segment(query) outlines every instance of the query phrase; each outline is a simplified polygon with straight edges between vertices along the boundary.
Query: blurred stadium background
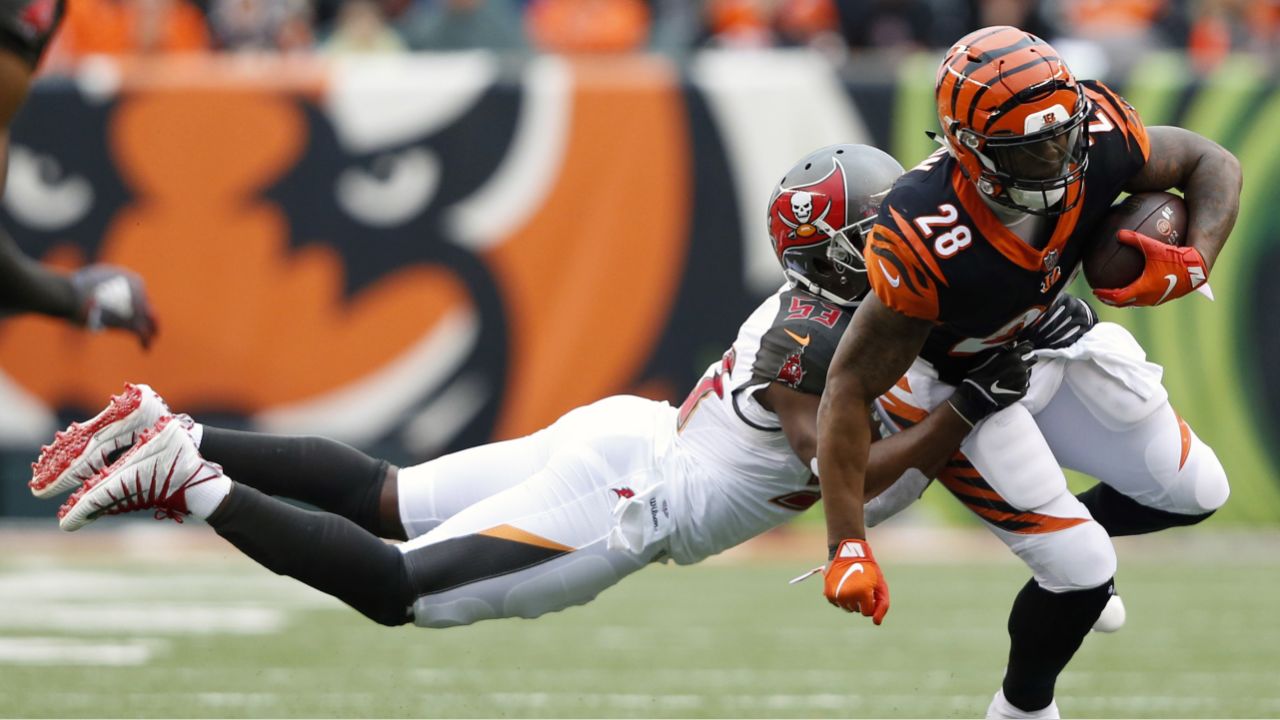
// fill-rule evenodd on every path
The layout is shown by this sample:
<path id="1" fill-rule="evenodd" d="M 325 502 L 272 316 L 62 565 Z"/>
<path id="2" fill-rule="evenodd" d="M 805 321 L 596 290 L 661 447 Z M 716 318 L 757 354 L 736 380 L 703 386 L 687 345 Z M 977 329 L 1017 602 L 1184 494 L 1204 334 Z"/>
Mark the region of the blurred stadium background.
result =
<path id="1" fill-rule="evenodd" d="M 402 464 L 539 428 L 570 408 L 609 394 L 632 393 L 678 402 L 780 276 L 763 231 L 764 204 L 777 177 L 807 150 L 837 141 L 877 144 L 909 167 L 931 151 L 933 77 L 940 50 L 974 26 L 1014 23 L 1051 39 L 1079 76 L 1108 79 L 1154 124 L 1178 124 L 1215 139 L 1243 159 L 1246 186 L 1237 229 L 1212 278 L 1217 302 L 1194 297 L 1162 309 L 1102 312 L 1132 329 L 1165 373 L 1175 407 L 1217 451 L 1233 481 L 1232 501 L 1203 527 L 1122 543 L 1119 581 L 1132 617 L 1120 636 L 1092 638 L 1064 677 L 1060 704 L 1072 716 L 1280 716 L 1280 638 L 1271 611 L 1277 593 L 1280 395 L 1280 217 L 1276 213 L 1280 175 L 1280 1 L 1250 0 L 69 0 L 69 16 L 31 99 L 15 124 L 1 222 L 30 255 L 67 267 L 98 260 L 129 266 L 145 276 L 162 324 L 157 346 L 144 354 L 126 337 L 88 335 L 41 317 L 0 323 L 0 715 L 40 716 L 519 715 L 576 716 L 974 716 L 984 708 L 1003 666 L 1005 612 L 1026 571 L 937 489 L 883 534 L 895 609 L 880 630 L 830 611 L 813 587 L 784 585 L 820 555 L 817 513 L 709 567 L 646 571 L 592 605 L 535 622 L 509 621 L 442 633 L 376 628 L 337 604 L 244 562 L 204 530 L 125 521 L 64 538 L 25 487 L 28 463 L 57 428 L 95 412 L 126 380 L 151 382 L 178 409 L 224 426 L 334 436 Z"/>

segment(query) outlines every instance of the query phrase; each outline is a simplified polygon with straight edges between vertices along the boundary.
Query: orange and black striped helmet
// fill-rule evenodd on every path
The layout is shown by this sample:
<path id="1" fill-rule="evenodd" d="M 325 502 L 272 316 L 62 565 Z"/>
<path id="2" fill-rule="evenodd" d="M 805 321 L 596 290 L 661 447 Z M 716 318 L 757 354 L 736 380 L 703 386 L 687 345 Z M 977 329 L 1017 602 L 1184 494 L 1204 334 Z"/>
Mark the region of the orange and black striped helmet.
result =
<path id="1" fill-rule="evenodd" d="M 985 195 L 1004 205 L 1032 214 L 1055 215 L 1070 209 L 1083 194 L 1068 191 L 1086 172 L 1088 143 L 1086 122 L 1090 106 L 1083 90 L 1055 50 L 1039 37 L 1010 26 L 995 26 L 971 32 L 950 48 L 938 71 L 935 92 L 939 118 L 947 145 L 964 173 Z"/>

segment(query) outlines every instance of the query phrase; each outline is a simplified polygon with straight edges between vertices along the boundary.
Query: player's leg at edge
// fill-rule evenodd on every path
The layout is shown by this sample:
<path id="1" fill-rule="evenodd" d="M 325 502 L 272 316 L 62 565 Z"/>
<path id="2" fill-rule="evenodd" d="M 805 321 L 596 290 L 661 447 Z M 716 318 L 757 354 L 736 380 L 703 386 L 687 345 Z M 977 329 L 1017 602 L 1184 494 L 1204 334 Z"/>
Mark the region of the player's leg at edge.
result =
<path id="1" fill-rule="evenodd" d="M 187 416 L 164 416 L 113 464 L 100 471 L 67 499 L 57 514 L 63 530 L 76 530 L 102 516 L 145 510 L 179 520 L 188 515 L 204 520 L 221 536 L 245 554 L 276 574 L 288 575 L 341 600 L 379 624 L 394 626 L 412 621 L 411 608 L 416 598 L 401 551 L 351 521 L 332 513 L 303 510 L 227 478 L 220 466 L 201 457 L 193 437 L 194 424 Z"/>

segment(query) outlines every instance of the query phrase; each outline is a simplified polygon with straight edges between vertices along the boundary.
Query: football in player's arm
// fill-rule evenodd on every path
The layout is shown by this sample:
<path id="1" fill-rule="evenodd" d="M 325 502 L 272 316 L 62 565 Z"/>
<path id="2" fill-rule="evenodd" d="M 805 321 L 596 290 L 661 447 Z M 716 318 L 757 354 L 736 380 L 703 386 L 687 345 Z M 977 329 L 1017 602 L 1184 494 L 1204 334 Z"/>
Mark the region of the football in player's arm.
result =
<path id="1" fill-rule="evenodd" d="M 11 237 L 0 228 L 0 313 L 6 314 L 30 312 L 62 318 L 90 329 L 117 328 L 133 333 L 145 348 L 149 345 L 157 328 L 141 279 L 129 270 L 105 264 L 90 265 L 69 274 L 48 267 L 26 256 Z M 11 122 L 26 99 L 39 60 L 62 18 L 65 0 L 0 0 L 0 195 L 4 190 Z"/>
<path id="2" fill-rule="evenodd" d="M 817 404 L 833 349 L 867 287 L 861 256 L 862 235 L 879 198 L 902 170 L 887 154 L 865 146 L 841 145 L 809 155 L 784 180 L 771 203 L 777 252 L 789 281 L 746 320 L 725 359 L 712 365 L 680 408 L 636 397 L 616 396 L 574 410 L 534 435 L 466 450 L 402 469 L 334 441 L 240 432 L 197 424 L 186 416 L 173 416 L 155 391 L 133 385 L 101 414 L 60 434 L 35 464 L 31 489 L 40 498 L 75 489 L 58 513 L 61 527 L 72 531 L 106 514 L 150 510 L 169 518 L 193 514 L 258 563 L 343 600 L 377 623 L 444 627 L 500 617 L 532 617 L 587 602 L 625 576 L 657 560 L 694 563 L 794 518 L 817 499 L 813 474 Z M 1023 397 L 1028 377 L 1027 359 L 1020 348 L 994 354 L 948 404 L 910 430 L 877 444 L 871 455 L 873 493 L 904 475 L 920 478 L 946 462 L 974 423 Z M 272 495 L 300 499 L 323 510 L 307 512 Z M 132 447 L 104 468 L 109 451 Z M 387 546 L 382 537 L 409 541 Z"/>
<path id="3" fill-rule="evenodd" d="M 1142 275 L 1127 287 L 1113 290 L 1095 290 L 1094 294 L 1104 302 L 1116 306 L 1154 306 L 1183 296 L 1206 282 L 1236 220 L 1242 187 L 1242 170 L 1235 156 L 1208 138 L 1178 127 L 1156 126 L 1147 129 L 1150 151 L 1146 162 L 1140 171 L 1125 184 L 1124 190 L 1133 193 L 1177 188 L 1183 191 L 1188 211 L 1187 241 L 1185 246 L 1171 245 L 1132 231 L 1122 230 L 1117 234 L 1118 241 L 1139 248 L 1146 262 Z M 1171 290 L 1169 282 L 1170 275 L 1175 279 Z"/>

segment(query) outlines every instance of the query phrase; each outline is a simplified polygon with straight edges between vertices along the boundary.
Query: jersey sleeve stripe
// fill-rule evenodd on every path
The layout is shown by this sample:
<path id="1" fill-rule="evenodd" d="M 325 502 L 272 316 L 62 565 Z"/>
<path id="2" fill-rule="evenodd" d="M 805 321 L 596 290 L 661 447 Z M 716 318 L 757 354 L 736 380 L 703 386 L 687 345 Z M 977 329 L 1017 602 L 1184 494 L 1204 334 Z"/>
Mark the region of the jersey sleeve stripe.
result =
<path id="1" fill-rule="evenodd" d="M 1144 159 L 1149 159 L 1149 140 L 1145 126 L 1131 105 L 1103 83 L 1098 82 L 1093 84 L 1089 95 L 1101 105 L 1102 109 L 1112 120 L 1124 134 L 1130 145 L 1136 145 Z"/>
<path id="2" fill-rule="evenodd" d="M 874 244 L 871 248 L 871 252 L 878 257 L 886 259 L 892 264 L 899 273 L 903 283 L 907 289 L 914 293 L 921 294 L 921 292 L 912 281 L 912 275 L 906 266 L 897 256 L 897 255 L 878 244 Z"/>
<path id="3" fill-rule="evenodd" d="M 958 469 L 948 462 L 949 467 L 941 472 L 938 479 L 947 489 L 973 512 L 989 524 L 1009 532 L 1020 534 L 1040 534 L 1058 531 L 1087 522 L 1085 518 L 1061 518 L 1033 512 L 1022 511 L 1004 501 L 1000 495 L 983 480 L 976 481 L 984 487 L 978 489 L 972 481 L 964 482 L 955 474 Z"/>
<path id="4" fill-rule="evenodd" d="M 886 245 L 882 248 L 873 236 L 872 246 L 876 261 L 868 263 L 867 273 L 872 289 L 885 305 L 908 316 L 934 321 L 938 319 L 939 301 L 936 286 L 932 284 L 913 290 L 908 289 L 901 277 L 887 277 L 892 272 L 877 251 L 881 249 L 891 255 L 895 254 L 892 246 Z"/>
<path id="5" fill-rule="evenodd" d="M 940 267 L 913 227 L 908 223 L 896 209 L 891 207 L 890 212 L 901 233 L 901 237 L 905 238 L 908 246 L 922 264 L 930 270 L 933 278 L 944 286 L 949 285 Z"/>

